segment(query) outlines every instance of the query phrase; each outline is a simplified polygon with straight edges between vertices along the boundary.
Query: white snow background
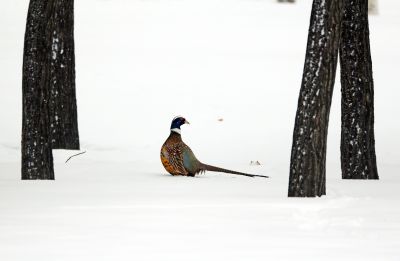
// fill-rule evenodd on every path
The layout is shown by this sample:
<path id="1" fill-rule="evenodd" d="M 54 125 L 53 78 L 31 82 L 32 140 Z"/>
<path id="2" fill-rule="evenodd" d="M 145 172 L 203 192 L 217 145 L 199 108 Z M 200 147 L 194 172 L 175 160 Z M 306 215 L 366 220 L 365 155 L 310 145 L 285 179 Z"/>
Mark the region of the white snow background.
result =
<path id="1" fill-rule="evenodd" d="M 380 181 L 357 181 L 341 180 L 340 163 L 340 82 L 336 83 L 330 119 L 327 162 L 327 196 L 309 199 L 287 198 L 287 190 L 292 134 L 304 60 L 311 5 L 310 0 L 298 0 L 296 4 L 278 4 L 273 0 L 95 0 L 75 1 L 75 25 L 77 92 L 79 128 L 82 147 L 87 153 L 64 163 L 75 151 L 54 151 L 56 181 L 20 181 L 20 162 L 22 54 L 28 0 L 0 1 L 0 260 L 58 261 L 63 260 L 175 260 L 400 260 L 400 189 L 399 163 L 400 131 L 399 116 L 400 111 L 398 77 L 400 70 L 400 1 L 379 0 L 379 15 L 370 17 L 371 45 L 375 85 L 376 148 Z M 192 124 L 182 128 L 183 138 L 200 160 L 206 163 L 246 172 L 269 175 L 271 179 L 251 178 L 209 173 L 193 178 L 169 176 L 158 159 L 160 147 L 168 135 L 171 119 L 177 115 L 184 115 Z M 262 166 L 249 166 L 253 160 L 261 161 Z"/>

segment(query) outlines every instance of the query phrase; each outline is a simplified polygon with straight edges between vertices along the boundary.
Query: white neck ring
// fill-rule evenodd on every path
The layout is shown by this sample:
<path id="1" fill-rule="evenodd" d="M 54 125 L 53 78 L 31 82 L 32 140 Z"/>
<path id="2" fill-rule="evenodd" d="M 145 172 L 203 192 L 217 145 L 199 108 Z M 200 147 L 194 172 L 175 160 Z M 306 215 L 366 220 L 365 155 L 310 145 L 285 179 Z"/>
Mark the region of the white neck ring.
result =
<path id="1" fill-rule="evenodd" d="M 178 128 L 174 128 L 172 129 L 171 130 L 171 131 L 176 133 L 181 134 L 181 130 Z"/>

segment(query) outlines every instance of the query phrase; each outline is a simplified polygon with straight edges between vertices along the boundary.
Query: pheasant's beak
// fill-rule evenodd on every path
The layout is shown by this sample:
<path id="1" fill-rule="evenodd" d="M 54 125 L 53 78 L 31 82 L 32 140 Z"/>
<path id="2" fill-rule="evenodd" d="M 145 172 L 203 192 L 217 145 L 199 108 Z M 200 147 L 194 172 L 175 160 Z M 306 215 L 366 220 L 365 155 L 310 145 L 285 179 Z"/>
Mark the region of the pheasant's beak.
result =
<path id="1" fill-rule="evenodd" d="M 185 124 L 189 124 L 190 126 L 190 123 L 186 120 L 185 119 Z"/>

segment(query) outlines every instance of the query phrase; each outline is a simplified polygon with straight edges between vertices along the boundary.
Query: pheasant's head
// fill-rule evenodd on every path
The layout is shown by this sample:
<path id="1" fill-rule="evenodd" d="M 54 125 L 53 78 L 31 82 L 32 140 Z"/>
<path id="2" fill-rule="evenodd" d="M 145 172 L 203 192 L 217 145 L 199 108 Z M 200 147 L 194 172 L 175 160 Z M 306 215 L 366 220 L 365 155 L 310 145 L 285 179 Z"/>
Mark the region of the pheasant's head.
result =
<path id="1" fill-rule="evenodd" d="M 184 124 L 189 124 L 189 122 L 184 118 L 180 116 L 178 116 L 173 119 L 171 124 L 171 128 L 170 128 L 172 132 L 175 132 L 179 134 L 181 133 L 180 127 Z"/>

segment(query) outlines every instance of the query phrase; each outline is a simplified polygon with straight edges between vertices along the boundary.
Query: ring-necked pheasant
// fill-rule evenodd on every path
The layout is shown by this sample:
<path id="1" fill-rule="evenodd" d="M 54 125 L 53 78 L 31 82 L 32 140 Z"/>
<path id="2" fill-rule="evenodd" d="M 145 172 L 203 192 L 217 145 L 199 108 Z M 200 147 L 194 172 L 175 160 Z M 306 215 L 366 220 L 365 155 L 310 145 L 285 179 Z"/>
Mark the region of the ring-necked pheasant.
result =
<path id="1" fill-rule="evenodd" d="M 180 127 L 184 124 L 190 124 L 185 118 L 177 116 L 172 120 L 170 131 L 170 135 L 162 146 L 160 155 L 162 163 L 165 169 L 172 175 L 195 176 L 196 174 L 208 171 L 222 172 L 231 174 L 242 175 L 252 177 L 261 177 L 268 178 L 268 176 L 249 174 L 225 169 L 213 166 L 208 165 L 200 162 L 195 156 L 191 149 L 182 141 L 181 135 L 181 131 Z"/>

